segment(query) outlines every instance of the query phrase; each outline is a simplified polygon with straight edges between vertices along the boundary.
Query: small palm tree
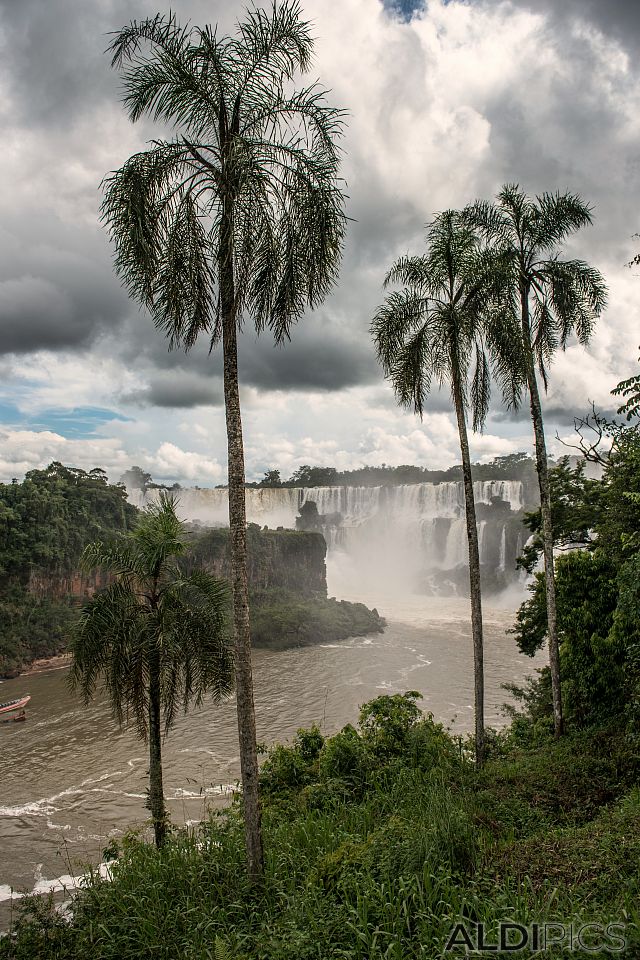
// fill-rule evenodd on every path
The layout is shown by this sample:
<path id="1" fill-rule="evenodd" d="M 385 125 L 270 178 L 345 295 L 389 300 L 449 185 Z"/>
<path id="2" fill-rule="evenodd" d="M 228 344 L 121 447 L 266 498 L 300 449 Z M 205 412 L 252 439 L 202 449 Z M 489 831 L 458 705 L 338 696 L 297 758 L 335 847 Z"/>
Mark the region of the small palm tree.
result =
<path id="1" fill-rule="evenodd" d="M 465 212 L 470 222 L 482 230 L 486 238 L 501 251 L 502 289 L 505 294 L 504 305 L 518 323 L 520 344 L 513 369 L 513 389 L 517 394 L 523 386 L 528 391 L 534 434 L 541 507 L 549 651 L 555 735 L 560 736 L 563 730 L 563 719 L 554 571 L 552 519 L 545 434 L 537 374 L 547 390 L 549 366 L 556 349 L 564 349 L 572 334 L 582 344 L 588 343 L 596 320 L 607 304 L 607 288 L 601 273 L 580 259 L 560 260 L 560 247 L 572 233 L 592 222 L 591 211 L 578 195 L 545 193 L 531 200 L 517 185 L 505 185 L 498 196 L 496 204 L 478 202 Z"/>
<path id="2" fill-rule="evenodd" d="M 467 409 L 471 406 L 473 429 L 480 429 L 485 420 L 490 397 L 491 371 L 487 351 L 491 354 L 496 374 L 507 384 L 511 360 L 505 361 L 512 339 L 500 324 L 489 322 L 495 302 L 500 272 L 499 258 L 482 249 L 476 234 L 459 213 L 446 210 L 427 227 L 427 255 L 401 258 L 390 268 L 384 284 L 399 283 L 407 285 L 402 291 L 389 294 L 373 320 L 372 331 L 379 359 L 400 403 L 422 416 L 425 400 L 434 384 L 449 384 L 456 415 L 462 461 L 468 546 L 474 662 L 476 760 L 481 765 L 485 753 L 483 640 L 479 547 L 467 426 Z"/>
<path id="3" fill-rule="evenodd" d="M 202 335 L 214 346 L 222 342 L 228 457 L 229 506 L 239 738 L 249 876 L 259 878 L 263 863 L 246 563 L 245 467 L 238 382 L 237 333 L 243 319 L 250 319 L 258 332 L 268 328 L 280 344 L 289 338 L 291 327 L 307 308 L 319 305 L 337 278 L 344 230 L 344 197 L 338 177 L 338 139 L 342 129 L 342 112 L 327 106 L 324 92 L 316 83 L 294 90 L 295 74 L 310 68 L 313 42 L 296 0 L 274 1 L 269 10 L 249 9 L 233 36 L 220 36 L 210 28 L 182 28 L 172 16 L 133 22 L 115 36 L 110 48 L 114 66 L 124 69 L 124 104 L 133 122 L 147 114 L 176 130 L 175 138 L 153 142 L 149 149 L 133 156 L 105 181 L 103 216 L 116 247 L 116 269 L 131 294 L 147 306 L 157 327 L 169 337 L 169 344 L 189 350 Z"/>
<path id="4" fill-rule="evenodd" d="M 168 824 L 162 781 L 161 735 L 169 733 L 181 705 L 185 711 L 192 700 L 199 705 L 207 693 L 219 701 L 233 690 L 233 652 L 227 637 L 228 587 L 201 570 L 184 577 L 175 561 L 186 551 L 186 541 L 173 498 L 161 494 L 160 501 L 146 508 L 133 532 L 121 536 L 114 545 L 90 544 L 84 552 L 83 563 L 87 569 L 100 568 L 113 578 L 109 586 L 88 602 L 72 635 L 70 647 L 72 655 L 71 683 L 88 703 L 101 680 L 120 723 L 132 713 L 140 736 L 149 744 L 149 803 L 157 847 L 163 846 Z"/>

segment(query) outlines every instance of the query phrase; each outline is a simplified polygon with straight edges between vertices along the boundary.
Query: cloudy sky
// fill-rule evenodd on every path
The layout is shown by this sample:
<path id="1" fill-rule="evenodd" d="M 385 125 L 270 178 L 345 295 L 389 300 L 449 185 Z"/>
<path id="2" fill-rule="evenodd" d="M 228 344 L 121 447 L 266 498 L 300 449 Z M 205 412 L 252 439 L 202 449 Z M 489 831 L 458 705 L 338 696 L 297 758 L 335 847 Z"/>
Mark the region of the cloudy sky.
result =
<path id="1" fill-rule="evenodd" d="M 640 275 L 624 266 L 640 248 L 631 236 L 640 229 L 640 6 L 636 0 L 433 0 L 425 6 L 410 0 L 302 0 L 317 39 L 314 73 L 331 91 L 332 102 L 349 110 L 343 174 L 348 183 L 350 224 L 339 286 L 320 308 L 304 317 L 285 349 L 247 332 L 239 344 L 248 477 L 277 466 L 286 477 L 302 463 L 353 467 L 384 462 L 447 466 L 458 460 L 456 434 L 447 395 L 433 397 L 423 421 L 398 410 L 377 366 L 368 331 L 386 269 L 397 255 L 421 249 L 424 223 L 438 210 L 493 196 L 502 183 L 517 181 L 529 192 L 572 189 L 594 205 L 594 225 L 575 238 L 570 253 L 586 258 L 604 273 L 610 288 L 610 305 L 587 351 L 573 345 L 555 361 L 546 407 L 549 436 L 569 434 L 573 416 L 584 412 L 589 400 L 611 409 L 610 388 L 638 367 Z M 155 134 L 151 125 L 130 125 L 119 103 L 119 81 L 104 54 L 107 33 L 163 8 L 153 0 L 0 0 L 0 120 L 3 129 L 0 165 L 0 479 L 6 480 L 56 459 L 83 467 L 103 466 L 115 480 L 134 462 L 160 480 L 211 486 L 226 479 L 220 357 L 208 356 L 206 343 L 188 355 L 169 352 L 147 316 L 128 300 L 112 272 L 109 244 L 97 216 L 100 180 Z M 472 450 L 478 460 L 532 447 L 527 415 L 506 415 L 496 403 L 483 435 L 474 436 Z M 178 17 L 198 24 L 218 22 L 225 33 L 245 6 L 232 0 L 173 0 Z"/>

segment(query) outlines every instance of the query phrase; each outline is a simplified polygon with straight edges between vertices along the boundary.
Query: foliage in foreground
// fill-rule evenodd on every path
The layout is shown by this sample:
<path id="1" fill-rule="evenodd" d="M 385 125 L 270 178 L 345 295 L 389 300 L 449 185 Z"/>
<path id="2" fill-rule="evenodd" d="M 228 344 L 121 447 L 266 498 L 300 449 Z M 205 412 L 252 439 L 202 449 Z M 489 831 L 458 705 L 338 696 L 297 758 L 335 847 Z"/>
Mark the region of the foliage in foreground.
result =
<path id="1" fill-rule="evenodd" d="M 217 700 L 229 695 L 233 687 L 233 664 L 228 631 L 228 585 L 199 569 L 185 577 L 177 563 L 187 550 L 186 532 L 176 513 L 176 500 L 163 493 L 158 503 L 150 504 L 140 515 L 135 529 L 107 547 L 100 540 L 88 545 L 82 558 L 86 568 L 103 570 L 110 575 L 110 584 L 87 603 L 71 634 L 70 651 L 72 655 L 71 682 L 88 704 L 101 683 L 120 724 L 130 715 L 134 718 L 139 737 L 149 744 L 149 806 L 153 819 L 157 847 L 163 844 L 166 831 L 166 812 L 162 780 L 162 734 L 168 734 L 181 707 L 186 712 L 191 701 L 201 704 L 206 694 Z"/>
<path id="2" fill-rule="evenodd" d="M 640 424 L 634 384 L 638 377 L 621 383 L 612 392 L 627 399 L 618 412 L 626 415 L 626 422 L 608 421 L 596 412 L 577 425 L 589 460 L 596 459 L 603 468 L 600 479 L 587 478 L 584 461 L 573 468 L 566 457 L 551 473 L 553 523 L 556 552 L 556 592 L 561 664 L 567 718 L 572 724 L 584 726 L 623 715 L 630 729 L 637 732 L 640 713 L 640 469 Z M 537 572 L 530 588 L 531 596 L 518 611 L 515 633 L 521 651 L 532 655 L 544 642 L 548 632 L 543 577 Z M 529 514 L 525 521 L 534 535 L 521 563 L 531 573 L 540 552 L 540 512 Z M 584 429 L 594 431 L 595 441 L 588 446 L 584 442 Z M 597 448 L 606 439 L 607 450 Z"/>
<path id="3" fill-rule="evenodd" d="M 111 884 L 94 878 L 76 905 L 74 923 L 69 927 L 41 903 L 30 901 L 25 908 L 16 941 L 0 941 L 1 960 L 74 960 L 90 956 L 99 960 L 128 960 L 231 957 L 235 960 L 295 960 L 342 958 L 407 960 L 440 957 L 452 925 L 461 918 L 494 926 L 500 920 L 625 922 L 629 957 L 640 949 L 639 877 L 640 819 L 639 761 L 617 727 L 574 734 L 557 743 L 548 737 L 531 742 L 531 725 L 525 717 L 491 742 L 492 757 L 480 773 L 466 758 L 464 746 L 417 709 L 417 693 L 380 697 L 362 708 L 359 724 L 326 739 L 318 729 L 300 730 L 292 746 L 274 748 L 262 768 L 266 862 L 263 886 L 257 891 L 247 882 L 240 810 L 214 814 L 197 833 L 178 831 L 161 853 L 134 838 L 125 839 Z"/>

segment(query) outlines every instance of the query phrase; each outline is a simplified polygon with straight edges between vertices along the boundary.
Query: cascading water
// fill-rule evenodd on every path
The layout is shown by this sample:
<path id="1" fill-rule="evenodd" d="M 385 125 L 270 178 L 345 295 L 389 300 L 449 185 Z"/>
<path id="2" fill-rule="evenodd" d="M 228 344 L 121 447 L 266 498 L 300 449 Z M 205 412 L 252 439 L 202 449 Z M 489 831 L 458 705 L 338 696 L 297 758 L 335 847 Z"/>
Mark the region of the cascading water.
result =
<path id="1" fill-rule="evenodd" d="M 460 481 L 389 486 L 359 486 L 252 488 L 246 490 L 247 520 L 263 526 L 293 528 L 304 504 L 315 504 L 313 529 L 321 530 L 327 543 L 329 568 L 338 561 L 342 577 L 348 576 L 355 591 L 363 585 L 442 593 L 465 592 L 468 555 L 463 485 Z M 524 495 L 521 481 L 493 480 L 473 483 L 477 514 L 480 559 L 487 588 L 498 590 L 516 579 L 515 560 L 522 548 Z M 226 525 L 228 521 L 227 488 L 204 489 L 192 488 L 179 491 L 179 510 L 184 517 L 208 525 Z M 157 491 L 149 491 L 145 500 L 155 499 Z"/>

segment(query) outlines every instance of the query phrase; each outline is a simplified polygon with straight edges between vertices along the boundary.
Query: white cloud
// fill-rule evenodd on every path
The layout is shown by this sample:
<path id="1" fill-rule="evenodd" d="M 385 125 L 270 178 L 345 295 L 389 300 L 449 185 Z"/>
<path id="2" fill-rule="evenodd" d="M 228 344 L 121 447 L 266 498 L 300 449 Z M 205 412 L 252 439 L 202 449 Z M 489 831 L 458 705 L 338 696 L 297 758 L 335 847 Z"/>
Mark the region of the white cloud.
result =
<path id="1" fill-rule="evenodd" d="M 637 369 L 640 278 L 622 265 L 635 253 L 629 236 L 639 227 L 630 201 L 640 186 L 640 83 L 637 65 L 618 44 L 584 21 L 558 27 L 543 16 L 516 9 L 510 2 L 461 3 L 431 0 L 424 14 L 407 24 L 390 19 L 379 0 L 305 0 L 303 7 L 318 39 L 314 72 L 331 90 L 331 102 L 349 108 L 344 165 L 351 221 L 340 286 L 324 307 L 292 333 L 302 345 L 312 324 L 324 340 L 339 341 L 348 357 L 365 358 L 353 382 L 370 382 L 374 356 L 367 325 L 382 296 L 382 276 L 397 253 L 421 248 L 423 224 L 435 211 L 492 193 L 504 180 L 519 179 L 529 190 L 573 188 L 595 203 L 595 226 L 578 236 L 570 251 L 602 268 L 611 287 L 610 306 L 587 350 L 572 345 L 552 366 L 547 409 L 555 412 L 548 431 L 565 433 L 574 414 L 593 400 L 606 407 L 612 385 Z M 0 331 L 21 317 L 35 317 L 33 330 L 88 329 L 101 333 L 88 348 L 79 335 L 75 349 L 42 350 L 12 358 L 3 380 L 5 398 L 30 416 L 52 407 L 102 406 L 133 418 L 101 426 L 94 440 L 68 440 L 55 433 L 5 429 L 0 469 L 6 479 L 55 458 L 87 468 L 103 464 L 114 478 L 135 461 L 159 478 L 204 485 L 224 481 L 226 454 L 224 415 L 219 407 L 200 405 L 189 411 L 138 406 L 132 399 L 162 385 L 164 397 L 180 393 L 175 377 L 207 377 L 196 357 L 174 356 L 181 369 L 168 365 L 163 342 L 147 318 L 134 318 L 141 349 L 131 348 L 134 325 L 118 327 L 128 307 L 110 273 L 105 239 L 97 223 L 100 179 L 143 144 L 152 127 L 131 127 L 116 100 L 115 82 L 100 54 L 103 31 L 116 28 L 130 15 L 126 3 L 96 3 L 95 24 L 79 4 L 80 30 L 94 31 L 95 67 L 85 107 L 76 76 L 65 124 L 37 115 L 37 97 L 26 107 L 5 74 L 0 79 L 0 102 L 6 127 L 0 164 L 3 224 L 0 234 Z M 344 468 L 383 462 L 445 467 L 459 460 L 458 440 L 446 393 L 432 397 L 423 422 L 397 409 L 389 388 L 381 383 L 346 388 L 302 389 L 294 378 L 290 389 L 267 390 L 257 374 L 288 355 L 260 352 L 254 378 L 242 391 L 248 471 L 253 476 L 274 465 L 287 475 L 303 463 L 331 464 Z M 532 446 L 525 408 L 522 421 L 492 419 L 485 434 L 472 437 L 473 456 L 484 459 Z M 178 14 L 197 23 L 222 17 L 224 30 L 241 5 L 184 0 Z M 67 91 L 66 40 L 61 38 L 41 53 L 52 79 Z M 291 349 L 292 362 L 320 376 L 306 381 L 322 386 L 322 356 Z M 242 344 L 241 359 L 262 347 L 249 337 Z M 70 6 L 67 28 L 72 39 L 77 20 Z M 44 9 L 34 3 L 36 23 L 43 24 Z M 152 9 L 151 0 L 141 0 L 142 15 Z"/>
<path id="2" fill-rule="evenodd" d="M 183 450 L 171 442 L 163 442 L 154 454 L 145 458 L 147 466 L 156 471 L 156 476 L 167 477 L 179 477 L 184 480 L 202 482 L 209 486 L 226 480 L 226 470 L 215 460 L 207 458 L 196 452 Z"/>
<path id="3" fill-rule="evenodd" d="M 13 430 L 0 427 L 0 479 L 5 482 L 14 477 L 20 478 L 29 470 L 42 468 L 54 460 L 86 470 L 99 466 L 106 469 L 112 480 L 117 480 L 130 463 L 129 458 L 117 440 L 111 438 L 83 440 L 71 440 L 50 431 Z"/>

